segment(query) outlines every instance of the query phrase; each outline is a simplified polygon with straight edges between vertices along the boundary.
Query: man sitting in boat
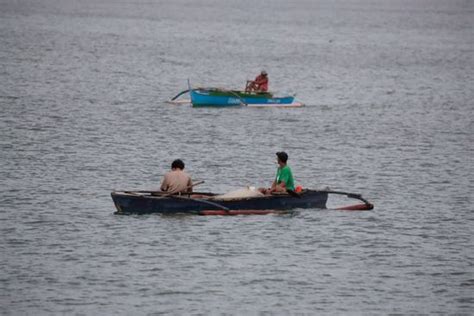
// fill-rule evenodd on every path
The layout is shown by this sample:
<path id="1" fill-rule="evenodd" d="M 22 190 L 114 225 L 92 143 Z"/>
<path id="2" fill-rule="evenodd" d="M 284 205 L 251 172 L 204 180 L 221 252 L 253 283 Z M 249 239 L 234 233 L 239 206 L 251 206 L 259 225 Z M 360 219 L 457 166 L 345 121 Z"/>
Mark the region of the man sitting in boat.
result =
<path id="1" fill-rule="evenodd" d="M 261 188 L 258 190 L 264 194 L 281 193 L 287 193 L 287 191 L 294 191 L 295 189 L 294 185 L 294 181 L 291 169 L 287 164 L 288 157 L 287 153 L 283 152 L 277 152 L 276 154 L 277 158 L 277 162 L 279 166 L 277 172 L 275 179 L 272 184 L 271 188 L 265 189 L 267 188 Z"/>
<path id="2" fill-rule="evenodd" d="M 269 79 L 268 81 L 268 76 L 265 70 L 262 70 L 260 75 L 257 76 L 254 81 L 247 81 L 245 92 L 254 92 L 252 91 L 259 92 L 267 92 L 268 90 L 268 85 Z"/>
<path id="3" fill-rule="evenodd" d="M 178 194 L 192 192 L 192 182 L 191 178 L 184 170 L 185 166 L 183 160 L 177 159 L 172 162 L 171 171 L 165 174 L 161 184 L 161 190 L 167 192 L 171 194 Z"/>

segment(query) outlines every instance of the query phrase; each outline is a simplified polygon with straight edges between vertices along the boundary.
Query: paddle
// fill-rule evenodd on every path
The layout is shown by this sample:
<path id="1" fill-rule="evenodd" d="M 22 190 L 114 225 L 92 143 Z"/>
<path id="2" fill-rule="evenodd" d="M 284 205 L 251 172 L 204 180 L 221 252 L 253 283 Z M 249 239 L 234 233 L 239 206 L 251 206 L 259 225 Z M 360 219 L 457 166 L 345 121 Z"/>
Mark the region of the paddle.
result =
<path id="1" fill-rule="evenodd" d="M 157 195 L 166 196 L 174 194 L 175 193 L 168 193 L 163 191 L 139 190 L 130 190 L 126 191 L 122 190 L 116 190 L 116 192 L 122 192 L 130 194 L 143 193 L 149 193 L 153 195 Z M 203 179 L 202 181 L 198 181 L 189 186 L 184 189 L 187 190 L 188 190 L 193 187 L 201 184 L 205 182 Z"/>
<path id="2" fill-rule="evenodd" d="M 155 191 L 140 190 L 136 191 L 122 191 L 122 192 L 135 195 L 139 195 L 137 193 L 149 193 L 152 195 L 157 195 L 161 197 L 159 198 L 171 198 L 188 200 L 213 206 L 228 212 L 230 211 L 230 209 L 224 206 L 217 203 L 206 200 L 200 199 L 196 199 L 189 197 L 178 195 L 174 193 L 168 193 L 160 191 Z M 204 181 L 199 181 L 194 183 L 186 188 L 186 190 L 187 190 L 197 185 L 204 183 L 206 181 L 202 180 Z"/>
<path id="3" fill-rule="evenodd" d="M 161 195 L 162 198 L 166 197 L 179 199 L 183 199 L 192 201 L 196 202 L 210 205 L 215 207 L 220 208 L 229 213 L 230 209 L 224 206 L 217 203 L 206 200 L 200 199 L 195 199 L 188 196 L 188 197 L 180 195 L 177 195 L 173 193 L 171 193 L 167 194 Z M 189 186 L 185 189 L 187 190 L 199 184 L 204 183 L 204 181 L 199 181 L 190 186 Z"/>
<path id="4" fill-rule="evenodd" d="M 177 195 L 172 195 L 168 196 L 171 198 L 182 199 L 188 200 L 196 202 L 210 205 L 224 210 L 229 213 L 230 209 L 224 206 L 217 203 L 206 200 L 200 199 L 194 199 L 194 198 Z"/>
<path id="5" fill-rule="evenodd" d="M 223 91 L 228 92 L 237 97 L 243 105 L 248 106 L 248 104 L 244 101 L 242 97 L 241 97 L 236 93 L 231 90 L 224 90 L 223 88 Z"/>
<path id="6" fill-rule="evenodd" d="M 203 183 L 206 181 L 203 180 L 201 181 L 196 182 L 191 185 L 186 187 L 185 190 L 186 191 L 187 191 L 193 187 Z M 168 193 L 166 194 L 159 194 L 163 197 L 176 196 L 176 193 Z"/>

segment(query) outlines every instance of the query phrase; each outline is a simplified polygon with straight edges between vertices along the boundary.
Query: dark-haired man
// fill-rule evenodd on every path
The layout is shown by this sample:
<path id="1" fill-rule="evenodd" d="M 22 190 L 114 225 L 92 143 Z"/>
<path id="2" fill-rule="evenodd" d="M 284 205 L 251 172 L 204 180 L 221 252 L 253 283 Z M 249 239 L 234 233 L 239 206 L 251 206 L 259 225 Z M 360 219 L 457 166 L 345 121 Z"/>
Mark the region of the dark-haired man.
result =
<path id="1" fill-rule="evenodd" d="M 294 191 L 295 189 L 294 185 L 294 181 L 291 169 L 287 164 L 288 156 L 285 152 L 277 152 L 276 154 L 277 158 L 277 162 L 279 166 L 277 172 L 275 179 L 272 184 L 271 188 L 267 189 L 263 188 L 259 189 L 261 193 L 267 194 L 271 194 L 275 192 L 278 193 L 285 193 L 288 191 Z"/>
<path id="2" fill-rule="evenodd" d="M 161 184 L 161 190 L 167 192 L 171 194 L 176 194 L 183 193 L 192 192 L 192 182 L 191 178 L 184 170 L 185 166 L 183 160 L 177 159 L 172 162 L 171 171 L 165 174 Z"/>

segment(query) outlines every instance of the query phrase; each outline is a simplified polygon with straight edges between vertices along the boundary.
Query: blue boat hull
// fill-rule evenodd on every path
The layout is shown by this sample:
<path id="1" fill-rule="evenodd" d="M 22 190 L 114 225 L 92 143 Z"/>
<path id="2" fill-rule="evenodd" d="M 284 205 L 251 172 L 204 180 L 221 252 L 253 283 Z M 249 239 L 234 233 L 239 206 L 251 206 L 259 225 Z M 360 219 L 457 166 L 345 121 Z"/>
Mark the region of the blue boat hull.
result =
<path id="1" fill-rule="evenodd" d="M 263 95 L 229 91 L 228 93 L 224 92 L 216 93 L 212 90 L 202 89 L 194 89 L 190 91 L 191 99 L 192 106 L 211 106 L 224 107 L 246 105 L 288 105 L 292 104 L 294 100 L 294 96 L 278 97 L 268 97 Z"/>

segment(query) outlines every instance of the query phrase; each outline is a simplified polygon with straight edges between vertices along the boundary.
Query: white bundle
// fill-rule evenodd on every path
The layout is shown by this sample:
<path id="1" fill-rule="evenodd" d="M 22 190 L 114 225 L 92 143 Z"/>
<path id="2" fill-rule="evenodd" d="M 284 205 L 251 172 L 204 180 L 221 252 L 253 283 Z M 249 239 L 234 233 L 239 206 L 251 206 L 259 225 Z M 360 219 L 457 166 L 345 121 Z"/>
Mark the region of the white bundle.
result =
<path id="1" fill-rule="evenodd" d="M 213 197 L 213 199 L 220 200 L 229 200 L 246 198 L 255 197 L 260 197 L 265 195 L 260 192 L 254 187 L 246 187 L 244 188 L 238 189 L 224 194 L 218 195 Z"/>

